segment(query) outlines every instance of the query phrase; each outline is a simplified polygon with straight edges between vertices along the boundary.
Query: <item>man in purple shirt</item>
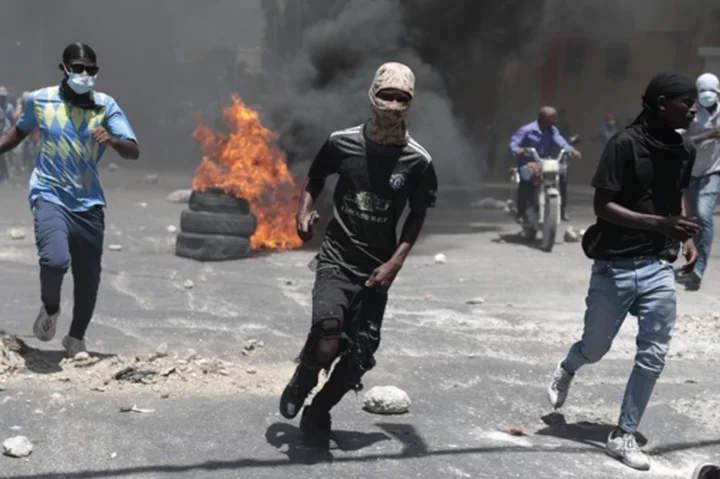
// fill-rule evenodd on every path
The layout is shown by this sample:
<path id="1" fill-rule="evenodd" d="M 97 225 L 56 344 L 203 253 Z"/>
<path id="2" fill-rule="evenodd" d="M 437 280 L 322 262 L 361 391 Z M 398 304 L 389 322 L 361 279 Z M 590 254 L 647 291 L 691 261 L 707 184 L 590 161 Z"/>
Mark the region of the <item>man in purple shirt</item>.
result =
<path id="1" fill-rule="evenodd" d="M 540 109 L 537 120 L 522 127 L 515 132 L 511 138 L 509 144 L 510 153 L 516 156 L 521 179 L 518 191 L 518 220 L 524 223 L 527 219 L 525 214 L 528 202 L 531 197 L 533 189 L 532 177 L 537 173 L 537 167 L 532 156 L 527 153 L 527 148 L 534 148 L 541 158 L 553 157 L 563 148 L 569 151 L 577 158 L 581 157 L 580 153 L 571 146 L 562 136 L 556 126 L 558 119 L 558 112 L 554 107 L 545 106 Z M 567 197 L 567 177 L 561 177 L 560 185 L 562 217 L 565 222 L 569 219 L 566 211 Z"/>

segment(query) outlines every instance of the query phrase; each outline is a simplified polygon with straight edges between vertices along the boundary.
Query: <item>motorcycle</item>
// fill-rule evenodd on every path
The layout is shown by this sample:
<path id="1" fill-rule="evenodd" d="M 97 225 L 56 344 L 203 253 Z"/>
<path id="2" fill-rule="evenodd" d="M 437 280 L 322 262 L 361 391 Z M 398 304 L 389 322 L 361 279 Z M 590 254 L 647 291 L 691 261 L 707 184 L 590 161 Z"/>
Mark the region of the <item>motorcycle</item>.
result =
<path id="1" fill-rule="evenodd" d="M 531 156 L 536 166 L 536 172 L 531 179 L 534 189 L 526 208 L 527 221 L 522 223 L 523 236 L 530 241 L 536 240 L 538 231 L 542 233 L 541 242 L 541 250 L 551 252 L 556 242 L 557 231 L 561 221 L 561 205 L 564 200 L 560 195 L 559 184 L 561 175 L 565 175 L 567 171 L 567 157 L 572 153 L 563 148 L 555 158 L 541 158 L 534 148 L 525 148 L 526 153 Z M 511 189 L 512 201 L 516 206 L 518 202 L 517 196 L 521 179 L 519 168 L 511 168 Z M 575 135 L 568 141 L 572 145 L 579 141 L 579 136 Z M 511 212 L 516 214 L 517 210 L 513 208 Z"/>

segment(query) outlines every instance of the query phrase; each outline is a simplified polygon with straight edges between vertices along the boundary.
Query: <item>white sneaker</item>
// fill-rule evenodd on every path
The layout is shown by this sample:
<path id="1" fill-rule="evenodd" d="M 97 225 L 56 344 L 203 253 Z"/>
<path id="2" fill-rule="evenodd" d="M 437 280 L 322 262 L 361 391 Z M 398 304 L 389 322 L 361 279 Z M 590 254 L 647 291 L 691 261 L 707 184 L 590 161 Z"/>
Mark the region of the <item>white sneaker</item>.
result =
<path id="1" fill-rule="evenodd" d="M 69 336 L 65 336 L 62 341 L 62 344 L 66 351 L 67 356 L 70 358 L 74 358 L 78 353 L 83 352 L 87 352 L 85 341 L 76 339 Z"/>
<path id="2" fill-rule="evenodd" d="M 621 461 L 626 465 L 634 469 L 645 471 L 650 469 L 650 462 L 649 457 L 640 450 L 634 435 L 624 433 L 613 438 L 614 431 L 609 435 L 605 450 L 608 455 Z"/>
<path id="3" fill-rule="evenodd" d="M 574 375 L 566 371 L 562 366 L 562 362 L 557 365 L 557 366 L 554 372 L 547 392 L 549 401 L 554 408 L 557 409 L 561 408 L 564 404 L 567 398 L 568 394 Z"/>
<path id="4" fill-rule="evenodd" d="M 39 313 L 33 327 L 33 332 L 36 338 L 42 341 L 49 341 L 53 339 L 55 335 L 57 322 L 60 312 L 59 308 L 55 314 L 51 315 L 48 314 L 43 304 Z"/>

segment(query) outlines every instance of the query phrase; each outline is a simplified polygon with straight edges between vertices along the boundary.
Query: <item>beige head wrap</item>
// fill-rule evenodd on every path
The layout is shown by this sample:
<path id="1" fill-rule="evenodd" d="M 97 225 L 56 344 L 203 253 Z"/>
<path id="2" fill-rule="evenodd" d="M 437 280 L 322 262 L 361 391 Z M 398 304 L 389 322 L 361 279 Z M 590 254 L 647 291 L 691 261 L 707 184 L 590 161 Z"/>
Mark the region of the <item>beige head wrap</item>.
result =
<path id="1" fill-rule="evenodd" d="M 366 126 L 366 135 L 371 141 L 385 145 L 403 145 L 407 143 L 408 132 L 405 121 L 410 109 L 410 103 L 403 103 L 395 101 L 388 101 L 377 97 L 377 93 L 386 89 L 396 89 L 407 93 L 414 98 L 415 88 L 415 76 L 410 68 L 400 63 L 391 62 L 382 65 L 377 71 L 369 92 L 369 97 L 373 114 L 371 119 Z"/>

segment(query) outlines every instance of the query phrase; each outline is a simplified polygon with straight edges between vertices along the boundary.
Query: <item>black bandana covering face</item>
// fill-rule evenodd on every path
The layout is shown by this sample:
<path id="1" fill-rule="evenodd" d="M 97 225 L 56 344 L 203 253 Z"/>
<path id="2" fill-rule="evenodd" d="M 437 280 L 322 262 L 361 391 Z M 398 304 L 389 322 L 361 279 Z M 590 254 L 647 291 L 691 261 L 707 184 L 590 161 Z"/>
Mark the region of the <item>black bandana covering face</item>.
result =
<path id="1" fill-rule="evenodd" d="M 405 121 L 410 111 L 411 103 L 403 103 L 395 101 L 388 101 L 377 97 L 378 92 L 385 89 L 396 89 L 404 92 L 414 98 L 415 86 L 415 76 L 411 69 L 405 65 L 399 63 L 391 62 L 383 65 L 378 69 L 369 92 L 369 98 L 373 115 L 366 127 L 365 132 L 368 139 L 379 144 L 389 146 L 401 146 L 407 144 L 408 132 Z"/>

